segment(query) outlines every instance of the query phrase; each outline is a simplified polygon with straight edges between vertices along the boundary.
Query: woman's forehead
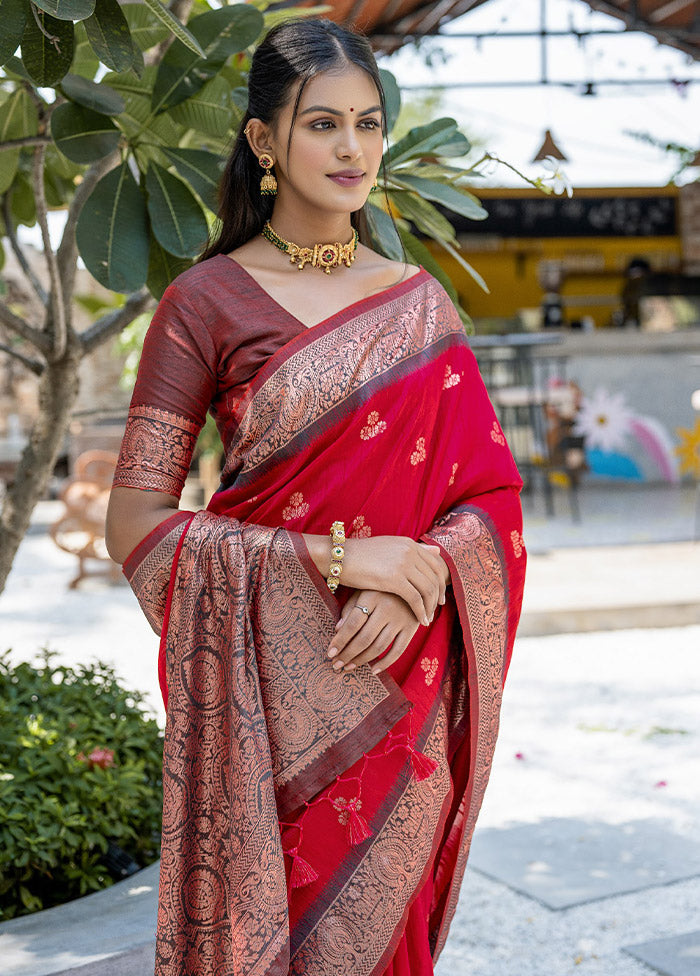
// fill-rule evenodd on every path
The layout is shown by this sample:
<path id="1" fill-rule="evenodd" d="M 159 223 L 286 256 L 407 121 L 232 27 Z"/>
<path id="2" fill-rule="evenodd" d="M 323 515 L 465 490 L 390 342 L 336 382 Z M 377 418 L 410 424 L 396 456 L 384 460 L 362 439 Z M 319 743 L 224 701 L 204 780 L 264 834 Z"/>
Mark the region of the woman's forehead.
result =
<path id="1" fill-rule="evenodd" d="M 347 64 L 331 70 L 318 73 L 306 83 L 298 107 L 298 114 L 317 106 L 335 109 L 344 113 L 352 109 L 356 114 L 379 106 L 379 97 L 377 88 L 371 76 L 364 70 L 355 65 Z"/>

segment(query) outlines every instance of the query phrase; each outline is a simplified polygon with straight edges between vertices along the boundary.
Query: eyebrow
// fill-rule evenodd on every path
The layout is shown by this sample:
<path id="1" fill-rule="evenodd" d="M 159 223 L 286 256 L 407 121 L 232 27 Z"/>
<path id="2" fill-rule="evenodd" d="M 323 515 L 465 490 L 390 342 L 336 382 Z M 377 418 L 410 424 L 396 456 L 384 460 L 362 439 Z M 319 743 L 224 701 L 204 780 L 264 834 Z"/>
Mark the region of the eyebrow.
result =
<path id="1" fill-rule="evenodd" d="M 314 112 L 322 112 L 340 117 L 342 117 L 344 113 L 335 109 L 326 106 L 316 105 L 308 108 L 299 113 L 301 115 L 305 115 Z M 381 110 L 381 106 L 379 104 L 358 113 L 358 117 L 367 115 Z"/>

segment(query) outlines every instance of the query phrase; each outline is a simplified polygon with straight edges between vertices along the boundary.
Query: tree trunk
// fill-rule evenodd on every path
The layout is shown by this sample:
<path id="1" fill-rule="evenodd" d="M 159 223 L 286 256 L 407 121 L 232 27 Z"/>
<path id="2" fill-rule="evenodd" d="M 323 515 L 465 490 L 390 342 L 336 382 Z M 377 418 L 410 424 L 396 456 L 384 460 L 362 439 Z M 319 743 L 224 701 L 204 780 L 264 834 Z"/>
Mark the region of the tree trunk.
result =
<path id="1" fill-rule="evenodd" d="M 28 528 L 33 509 L 44 493 L 68 428 L 72 410 L 78 394 L 78 373 L 82 352 L 77 338 L 69 331 L 67 348 L 60 360 L 48 364 L 40 380 L 39 393 L 39 415 L 17 468 L 12 486 L 7 493 L 0 517 L 0 593 L 2 593 L 17 550 Z"/>

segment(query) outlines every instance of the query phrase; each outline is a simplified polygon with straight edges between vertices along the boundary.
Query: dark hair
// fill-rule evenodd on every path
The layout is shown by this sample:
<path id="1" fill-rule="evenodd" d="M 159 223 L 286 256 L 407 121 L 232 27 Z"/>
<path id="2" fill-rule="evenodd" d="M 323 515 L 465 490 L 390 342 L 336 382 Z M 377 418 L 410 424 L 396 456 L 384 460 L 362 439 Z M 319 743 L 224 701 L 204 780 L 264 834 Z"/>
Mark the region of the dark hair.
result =
<path id="1" fill-rule="evenodd" d="M 260 232 L 272 213 L 274 197 L 260 195 L 259 187 L 262 171 L 247 141 L 244 131 L 249 120 L 256 117 L 271 126 L 290 98 L 294 86 L 300 82 L 295 101 L 288 144 L 289 148 L 299 103 L 307 82 L 318 73 L 338 68 L 350 63 L 367 72 L 377 86 L 382 113 L 382 129 L 386 131 L 385 97 L 378 68 L 368 39 L 325 19 L 286 21 L 272 28 L 265 36 L 253 55 L 248 81 L 248 107 L 243 117 L 219 187 L 219 224 L 200 260 L 234 250 Z M 368 239 L 364 208 L 351 214 L 351 221 L 365 243 Z"/>

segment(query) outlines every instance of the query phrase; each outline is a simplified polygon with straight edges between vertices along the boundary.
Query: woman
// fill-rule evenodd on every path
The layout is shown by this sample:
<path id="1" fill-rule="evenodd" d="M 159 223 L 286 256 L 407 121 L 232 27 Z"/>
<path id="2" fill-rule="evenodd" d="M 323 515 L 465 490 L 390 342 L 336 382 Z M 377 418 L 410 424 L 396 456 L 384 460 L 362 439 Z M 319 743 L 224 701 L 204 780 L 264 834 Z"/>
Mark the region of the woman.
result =
<path id="1" fill-rule="evenodd" d="M 273 28 L 256 51 L 249 78 L 249 104 L 222 181 L 220 234 L 199 262 L 166 290 L 147 335 L 110 504 L 107 539 L 161 639 L 160 675 L 168 710 L 164 752 L 164 810 L 156 969 L 159 976 L 265 974 L 426 976 L 445 942 L 492 756 L 502 687 L 519 612 L 524 567 L 517 472 L 478 375 L 460 319 L 441 286 L 422 269 L 387 260 L 364 243 L 362 210 L 381 163 L 385 114 L 380 78 L 368 42 L 327 21 L 298 21 Z M 207 408 L 216 419 L 227 456 L 221 482 L 205 513 L 178 512 L 179 496 Z"/>

